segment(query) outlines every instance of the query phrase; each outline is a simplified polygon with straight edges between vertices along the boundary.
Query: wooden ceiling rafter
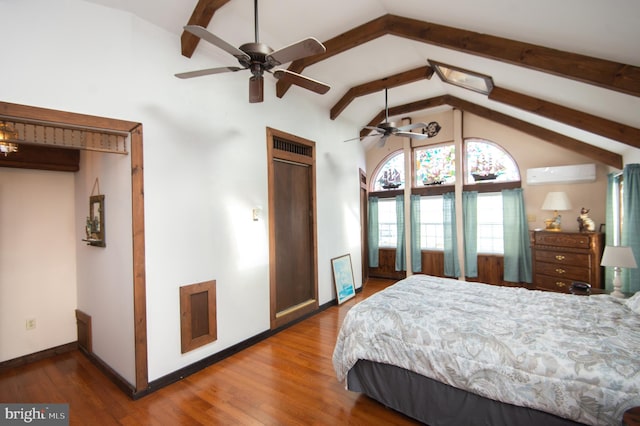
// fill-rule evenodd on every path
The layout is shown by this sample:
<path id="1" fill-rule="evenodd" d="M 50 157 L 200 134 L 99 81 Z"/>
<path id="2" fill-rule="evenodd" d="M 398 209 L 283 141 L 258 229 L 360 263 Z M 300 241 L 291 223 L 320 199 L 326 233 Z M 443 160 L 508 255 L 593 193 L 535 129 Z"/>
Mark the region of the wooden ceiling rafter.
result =
<path id="1" fill-rule="evenodd" d="M 350 88 L 346 93 L 330 110 L 330 118 L 333 120 L 357 97 L 363 96 L 378 92 L 384 89 L 395 87 L 425 79 L 430 79 L 435 71 L 429 66 L 424 66 L 372 81 Z"/>
<path id="2" fill-rule="evenodd" d="M 300 73 L 309 66 L 343 52 L 362 43 L 384 35 L 393 35 L 503 62 L 579 81 L 634 96 L 640 96 L 640 67 L 558 50 L 499 37 L 431 23 L 394 15 L 387 14 L 355 28 L 325 42 L 327 50 L 324 54 L 304 58 L 291 63 L 288 70 Z M 279 80 L 276 85 L 276 95 L 282 98 L 291 85 Z"/>
<path id="3" fill-rule="evenodd" d="M 198 0 L 193 12 L 188 22 L 188 25 L 199 25 L 206 28 L 208 26 L 216 11 L 227 3 L 230 0 Z M 181 47 L 182 55 L 186 57 L 191 58 L 200 40 L 200 38 L 184 30 L 181 36 Z"/>
<path id="4" fill-rule="evenodd" d="M 618 141 L 640 149 L 640 129 L 579 111 L 546 101 L 509 90 L 498 87 L 494 87 L 488 98 L 492 100 L 516 107 L 522 110 L 542 116 L 589 132 Z"/>
<path id="5" fill-rule="evenodd" d="M 575 152 L 602 163 L 618 169 L 623 167 L 622 156 L 613 152 L 595 146 L 510 116 L 459 98 L 449 95 L 443 95 L 389 108 L 389 115 L 394 116 L 407 114 L 413 112 L 444 105 L 448 105 L 452 107 L 504 125 L 550 143 Z M 384 118 L 384 111 L 380 111 L 370 122 L 367 126 L 374 126 Z M 369 131 L 365 129 L 360 134 L 361 138 L 366 136 Z"/>

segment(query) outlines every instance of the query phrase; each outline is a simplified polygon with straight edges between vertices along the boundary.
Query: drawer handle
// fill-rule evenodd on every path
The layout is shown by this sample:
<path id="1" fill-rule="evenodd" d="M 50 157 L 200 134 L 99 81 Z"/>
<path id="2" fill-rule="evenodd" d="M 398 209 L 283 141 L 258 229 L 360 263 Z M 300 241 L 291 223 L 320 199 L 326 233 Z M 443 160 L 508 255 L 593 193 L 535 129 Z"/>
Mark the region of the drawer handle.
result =
<path id="1" fill-rule="evenodd" d="M 566 286 L 566 283 L 562 282 L 559 282 L 559 281 L 555 283 L 558 287 L 562 287 L 561 288 Z"/>
<path id="2" fill-rule="evenodd" d="M 556 259 L 560 261 L 564 260 L 565 258 L 565 256 L 563 255 L 556 255 L 555 258 Z"/>
<path id="3" fill-rule="evenodd" d="M 565 270 L 560 268 L 556 268 L 555 271 L 556 272 L 559 274 L 563 274 L 567 271 Z"/>

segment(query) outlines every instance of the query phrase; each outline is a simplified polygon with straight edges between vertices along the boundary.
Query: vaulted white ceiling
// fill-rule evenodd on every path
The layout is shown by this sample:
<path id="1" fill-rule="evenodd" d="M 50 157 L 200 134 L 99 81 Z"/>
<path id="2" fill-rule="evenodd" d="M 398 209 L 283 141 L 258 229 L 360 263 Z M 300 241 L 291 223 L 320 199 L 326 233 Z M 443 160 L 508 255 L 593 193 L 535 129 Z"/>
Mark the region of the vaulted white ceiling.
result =
<path id="1" fill-rule="evenodd" d="M 339 1 L 259 0 L 259 40 L 276 49 L 311 35 L 324 42 L 381 16 L 391 14 L 555 49 L 640 67 L 640 3 L 636 0 L 540 0 L 536 1 L 506 0 L 459 0 L 455 2 L 428 0 L 357 0 Z M 329 84 L 332 88 L 326 95 L 318 95 L 293 86 L 284 96 L 307 96 L 329 111 L 343 96 L 349 88 L 425 65 L 431 59 L 489 75 L 498 87 L 640 129 L 640 97 L 602 88 L 563 77 L 392 35 L 385 35 L 305 68 L 303 74 Z M 632 147 L 626 144 L 490 99 L 486 96 L 446 84 L 435 75 L 429 79 L 389 89 L 389 107 L 445 95 L 449 95 L 534 124 L 622 155 Z M 175 34 L 178 41 L 198 0 L 87 0 L 130 12 Z M 254 40 L 253 0 L 231 0 L 216 12 L 207 29 L 236 47 Z M 352 122 L 355 127 L 367 125 L 384 107 L 384 92 L 357 97 L 339 116 Z M 210 56 L 211 66 L 238 65 L 233 57 L 201 41 L 195 53 Z M 185 59 L 185 68 L 166 71 L 174 73 L 196 69 Z M 234 78 L 249 80 L 249 73 L 234 73 Z M 200 77 L 202 86 L 206 89 L 207 81 L 217 76 Z M 275 83 L 271 76 L 265 76 L 265 85 Z M 265 103 L 271 100 L 265 94 Z"/>

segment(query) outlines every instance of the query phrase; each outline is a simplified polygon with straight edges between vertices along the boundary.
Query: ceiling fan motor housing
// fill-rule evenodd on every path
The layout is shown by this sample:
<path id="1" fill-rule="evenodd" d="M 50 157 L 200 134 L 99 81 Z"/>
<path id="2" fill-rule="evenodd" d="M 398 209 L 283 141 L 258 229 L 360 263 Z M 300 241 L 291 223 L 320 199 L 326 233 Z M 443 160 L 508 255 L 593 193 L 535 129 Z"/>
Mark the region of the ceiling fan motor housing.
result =
<path id="1" fill-rule="evenodd" d="M 250 69 L 253 75 L 262 75 L 263 71 L 267 70 L 268 71 L 276 65 L 270 63 L 266 60 L 266 56 L 272 53 L 274 50 L 267 45 L 262 43 L 252 43 L 254 42 L 241 45 L 239 49 L 247 54 L 251 60 L 247 62 L 246 58 L 240 58 L 238 59 L 241 65 Z"/>

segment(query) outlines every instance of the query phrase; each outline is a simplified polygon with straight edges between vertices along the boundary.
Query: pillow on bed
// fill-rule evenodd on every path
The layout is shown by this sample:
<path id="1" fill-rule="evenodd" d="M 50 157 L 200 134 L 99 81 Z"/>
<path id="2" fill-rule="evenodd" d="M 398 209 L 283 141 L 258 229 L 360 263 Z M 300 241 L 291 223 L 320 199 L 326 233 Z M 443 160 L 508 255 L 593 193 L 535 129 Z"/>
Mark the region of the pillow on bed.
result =
<path id="1" fill-rule="evenodd" d="M 626 300 L 626 303 L 629 308 L 635 312 L 635 313 L 640 314 L 640 292 L 636 292 L 633 296 Z"/>

